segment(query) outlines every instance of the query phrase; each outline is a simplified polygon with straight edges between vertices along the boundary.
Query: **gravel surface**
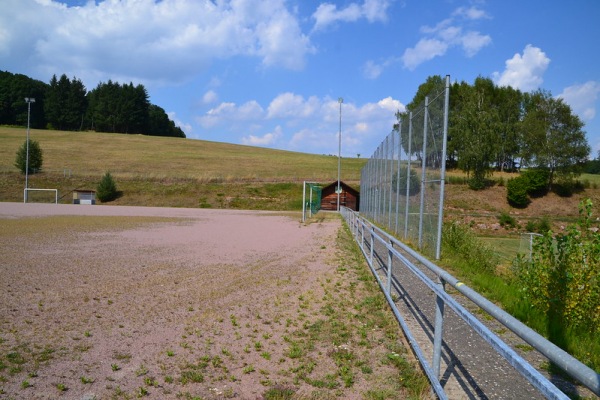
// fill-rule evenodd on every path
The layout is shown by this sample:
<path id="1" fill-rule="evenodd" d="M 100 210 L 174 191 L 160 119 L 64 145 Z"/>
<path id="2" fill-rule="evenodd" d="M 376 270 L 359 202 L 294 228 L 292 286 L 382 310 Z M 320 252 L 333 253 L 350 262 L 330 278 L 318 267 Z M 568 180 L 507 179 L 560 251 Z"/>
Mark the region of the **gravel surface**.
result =
<path id="1" fill-rule="evenodd" d="M 282 359 L 286 316 L 296 313 L 299 294 L 318 286 L 318 280 L 331 271 L 331 265 L 325 261 L 334 251 L 336 234 L 341 225 L 339 219 L 306 225 L 299 223 L 298 218 L 279 213 L 168 208 L 0 203 L 0 364 L 0 398 L 32 399 L 179 398 L 261 398 L 267 379 L 286 382 L 286 377 L 260 376 L 260 371 L 272 371 Z M 271 362 L 257 350 L 256 341 L 269 350 Z M 202 383 L 198 370 L 201 362 L 210 363 L 203 370 Z"/>

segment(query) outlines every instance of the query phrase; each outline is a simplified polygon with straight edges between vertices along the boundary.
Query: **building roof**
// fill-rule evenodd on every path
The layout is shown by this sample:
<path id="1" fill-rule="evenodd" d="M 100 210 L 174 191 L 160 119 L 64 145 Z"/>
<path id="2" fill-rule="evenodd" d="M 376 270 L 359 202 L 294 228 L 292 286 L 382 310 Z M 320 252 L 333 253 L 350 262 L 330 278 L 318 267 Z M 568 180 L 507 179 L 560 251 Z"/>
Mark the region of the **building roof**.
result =
<path id="1" fill-rule="evenodd" d="M 340 181 L 340 185 L 342 189 L 356 196 L 360 195 L 359 194 L 359 191 L 353 188 L 347 184 L 342 181 Z M 337 181 L 335 181 L 330 184 L 323 187 L 321 191 L 325 191 L 330 188 L 334 190 L 337 186 Z"/>

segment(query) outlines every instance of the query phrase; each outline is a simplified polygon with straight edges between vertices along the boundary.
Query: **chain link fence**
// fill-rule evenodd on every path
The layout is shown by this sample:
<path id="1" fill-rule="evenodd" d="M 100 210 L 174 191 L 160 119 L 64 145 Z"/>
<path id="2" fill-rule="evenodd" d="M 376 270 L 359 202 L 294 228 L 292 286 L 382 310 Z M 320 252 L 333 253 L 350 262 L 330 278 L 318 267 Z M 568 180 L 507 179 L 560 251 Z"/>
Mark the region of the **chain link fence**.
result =
<path id="1" fill-rule="evenodd" d="M 372 221 L 417 247 L 424 253 L 439 259 L 441 250 L 441 236 L 448 120 L 449 94 L 449 75 L 441 85 L 431 90 L 424 101 L 402 114 L 394 130 L 384 139 L 361 172 L 361 213 Z"/>

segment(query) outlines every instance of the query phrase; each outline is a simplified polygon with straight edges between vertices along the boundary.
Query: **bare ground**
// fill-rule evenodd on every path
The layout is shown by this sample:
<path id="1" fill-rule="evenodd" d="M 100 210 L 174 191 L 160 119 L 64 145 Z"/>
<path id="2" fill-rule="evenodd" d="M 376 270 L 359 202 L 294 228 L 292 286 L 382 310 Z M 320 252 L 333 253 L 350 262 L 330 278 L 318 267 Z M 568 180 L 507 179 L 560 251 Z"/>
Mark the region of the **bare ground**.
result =
<path id="1" fill-rule="evenodd" d="M 406 355 L 391 315 L 376 323 L 361 314 L 361 300 L 369 295 L 347 268 L 336 238 L 342 224 L 338 218 L 302 225 L 297 216 L 270 213 L 184 209 L 0 203 L 0 399 L 81 399 L 162 398 L 205 399 L 230 398 L 253 399 L 266 398 L 270 390 L 289 393 L 288 398 L 365 398 L 375 389 L 391 394 L 387 398 L 408 397 L 395 359 Z M 323 319 L 323 311 L 336 308 L 341 320 Z M 418 388 L 411 393 L 427 393 L 417 372 Z M 344 375 L 344 359 L 352 359 L 349 373 Z M 309 340 L 314 335 L 320 335 L 321 341 Z M 377 313 L 386 309 L 382 302 Z"/>

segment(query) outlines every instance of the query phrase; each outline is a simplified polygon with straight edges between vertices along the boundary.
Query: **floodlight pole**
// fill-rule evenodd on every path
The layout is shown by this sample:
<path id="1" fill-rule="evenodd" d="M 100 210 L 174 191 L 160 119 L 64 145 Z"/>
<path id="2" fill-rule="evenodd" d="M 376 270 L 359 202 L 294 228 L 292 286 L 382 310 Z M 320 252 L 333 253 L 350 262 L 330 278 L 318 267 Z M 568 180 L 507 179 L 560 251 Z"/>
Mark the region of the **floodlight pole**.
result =
<path id="1" fill-rule="evenodd" d="M 338 148 L 338 171 L 337 188 L 336 193 L 337 191 L 337 211 L 340 212 L 340 198 L 341 188 L 340 184 L 341 168 L 341 137 L 342 133 L 341 130 L 342 112 L 342 108 L 343 98 L 339 96 L 338 100 L 339 106 L 339 133 L 338 137 L 339 141 Z"/>
<path id="2" fill-rule="evenodd" d="M 24 203 L 28 202 L 27 201 L 28 191 L 27 192 L 28 186 L 28 181 L 29 159 L 29 142 L 30 120 L 30 115 L 31 103 L 35 103 L 35 99 L 27 97 L 25 100 L 28 105 L 27 127 L 26 136 L 26 172 L 25 170 L 26 175 L 24 197 Z"/>

